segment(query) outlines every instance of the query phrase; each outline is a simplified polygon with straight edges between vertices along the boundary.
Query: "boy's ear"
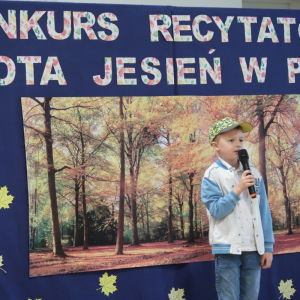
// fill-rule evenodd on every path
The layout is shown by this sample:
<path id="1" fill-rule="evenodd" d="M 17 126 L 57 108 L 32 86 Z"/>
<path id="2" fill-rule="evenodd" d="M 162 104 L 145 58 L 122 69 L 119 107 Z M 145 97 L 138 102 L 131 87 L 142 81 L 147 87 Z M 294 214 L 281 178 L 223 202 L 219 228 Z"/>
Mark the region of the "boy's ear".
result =
<path id="1" fill-rule="evenodd" d="M 212 145 L 212 146 L 215 151 L 219 151 L 219 149 L 218 145 L 214 140 L 211 145 Z"/>

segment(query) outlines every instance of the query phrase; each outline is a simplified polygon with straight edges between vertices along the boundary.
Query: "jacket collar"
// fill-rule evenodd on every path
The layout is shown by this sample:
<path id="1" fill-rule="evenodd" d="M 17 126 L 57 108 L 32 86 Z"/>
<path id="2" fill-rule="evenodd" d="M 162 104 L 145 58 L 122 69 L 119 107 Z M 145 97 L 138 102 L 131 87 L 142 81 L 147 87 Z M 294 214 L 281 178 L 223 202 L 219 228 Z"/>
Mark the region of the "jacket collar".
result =
<path id="1" fill-rule="evenodd" d="M 219 157 L 218 158 L 216 162 L 219 166 L 226 170 L 235 171 L 244 171 L 241 162 L 239 162 L 239 168 L 237 170 L 225 161 Z"/>

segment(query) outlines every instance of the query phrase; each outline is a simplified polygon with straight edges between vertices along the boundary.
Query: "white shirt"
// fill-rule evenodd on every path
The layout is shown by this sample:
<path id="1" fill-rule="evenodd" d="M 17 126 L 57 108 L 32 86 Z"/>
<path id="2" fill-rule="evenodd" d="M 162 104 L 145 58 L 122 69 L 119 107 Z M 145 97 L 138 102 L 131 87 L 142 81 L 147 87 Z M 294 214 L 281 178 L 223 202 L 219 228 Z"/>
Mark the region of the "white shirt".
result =
<path id="1" fill-rule="evenodd" d="M 241 224 L 242 244 L 241 251 L 257 251 L 255 239 L 254 226 L 252 218 L 252 213 L 250 204 L 251 198 L 247 189 L 240 194 L 241 201 L 237 201 L 237 206 L 240 217 Z M 241 162 L 238 167 L 240 168 L 236 169 L 219 157 L 222 163 L 230 170 L 232 170 L 235 176 L 235 186 L 232 186 L 232 189 L 238 184 L 242 175 L 244 171 Z"/>

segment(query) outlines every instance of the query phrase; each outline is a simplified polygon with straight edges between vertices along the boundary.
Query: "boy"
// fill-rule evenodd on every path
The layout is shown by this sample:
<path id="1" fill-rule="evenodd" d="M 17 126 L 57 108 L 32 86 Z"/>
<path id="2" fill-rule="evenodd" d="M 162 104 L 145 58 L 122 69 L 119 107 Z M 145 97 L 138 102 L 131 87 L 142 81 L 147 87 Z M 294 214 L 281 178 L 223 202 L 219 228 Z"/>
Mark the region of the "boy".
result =
<path id="1" fill-rule="evenodd" d="M 259 292 L 261 269 L 270 268 L 273 257 L 273 248 L 274 240 L 271 216 L 263 180 L 258 170 L 251 165 L 251 170 L 244 171 L 238 157 L 238 150 L 243 149 L 243 132 L 248 132 L 252 130 L 252 126 L 248 123 L 239 123 L 231 118 L 227 117 L 215 123 L 210 130 L 210 143 L 220 157 L 206 171 L 202 182 L 201 193 L 202 200 L 206 206 L 209 220 L 209 242 L 212 247 L 212 253 L 215 257 L 216 288 L 219 300 L 257 300 Z M 255 185 L 256 198 L 251 198 L 247 187 Z"/>

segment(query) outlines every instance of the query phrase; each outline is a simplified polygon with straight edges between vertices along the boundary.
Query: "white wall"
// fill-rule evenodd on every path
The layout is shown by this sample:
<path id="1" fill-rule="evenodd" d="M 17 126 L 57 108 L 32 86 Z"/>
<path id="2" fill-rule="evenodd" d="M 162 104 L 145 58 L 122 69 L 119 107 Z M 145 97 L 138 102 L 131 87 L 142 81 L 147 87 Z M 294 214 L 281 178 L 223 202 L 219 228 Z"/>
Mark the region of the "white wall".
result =
<path id="1" fill-rule="evenodd" d="M 280 9 L 300 9 L 300 0 L 260 0 L 243 0 L 243 8 L 261 8 Z"/>
<path id="2" fill-rule="evenodd" d="M 197 7 L 231 7 L 242 8 L 242 0 L 185 0 L 47 0 L 41 1 L 42 2 L 63 2 L 86 3 L 94 3 L 125 4 L 148 5 L 171 5 L 176 6 Z M 29 1 L 27 0 L 17 0 L 20 1 Z M 38 1 L 36 0 L 28 0 L 31 1 Z"/>
<path id="3" fill-rule="evenodd" d="M 63 2 L 86 3 L 103 3 L 124 4 L 147 5 L 171 5 L 175 6 L 198 7 L 214 7 L 251 8 L 255 8 L 286 9 L 300 9 L 300 0 L 15 0 L 18 1 L 30 1 L 53 2 Z"/>

